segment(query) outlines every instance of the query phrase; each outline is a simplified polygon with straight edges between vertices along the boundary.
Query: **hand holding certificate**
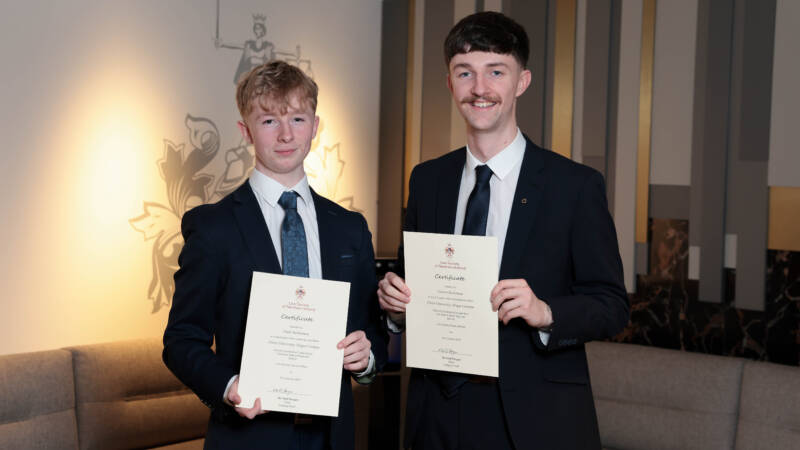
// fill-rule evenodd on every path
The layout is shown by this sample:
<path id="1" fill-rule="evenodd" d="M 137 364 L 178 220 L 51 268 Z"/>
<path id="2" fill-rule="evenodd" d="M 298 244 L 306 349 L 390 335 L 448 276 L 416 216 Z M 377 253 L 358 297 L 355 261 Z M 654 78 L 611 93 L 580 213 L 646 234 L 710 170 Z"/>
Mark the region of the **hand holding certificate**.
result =
<path id="1" fill-rule="evenodd" d="M 453 235 L 410 232 L 404 232 L 404 246 L 406 283 L 411 290 L 413 299 L 406 307 L 407 366 L 498 377 L 498 314 L 491 309 L 490 294 L 498 280 L 497 237 Z"/>
<path id="2" fill-rule="evenodd" d="M 258 397 L 264 410 L 331 416 L 338 416 L 340 386 L 344 352 L 336 346 L 345 336 L 350 283 L 255 272 L 253 277 L 238 389 L 242 407 L 250 407 Z"/>

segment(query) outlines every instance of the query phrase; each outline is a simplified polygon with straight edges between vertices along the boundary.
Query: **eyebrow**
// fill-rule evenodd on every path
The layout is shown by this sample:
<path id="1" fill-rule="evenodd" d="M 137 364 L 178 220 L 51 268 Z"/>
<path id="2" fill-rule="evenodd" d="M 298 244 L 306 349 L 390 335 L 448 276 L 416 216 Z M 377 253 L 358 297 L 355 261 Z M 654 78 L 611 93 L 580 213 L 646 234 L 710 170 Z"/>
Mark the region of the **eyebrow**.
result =
<path id="1" fill-rule="evenodd" d="M 508 67 L 507 63 L 501 62 L 493 62 L 486 64 L 486 66 L 491 68 L 498 67 Z M 459 63 L 455 65 L 454 64 L 453 70 L 461 68 L 466 69 L 472 69 L 471 65 L 467 63 Z"/>

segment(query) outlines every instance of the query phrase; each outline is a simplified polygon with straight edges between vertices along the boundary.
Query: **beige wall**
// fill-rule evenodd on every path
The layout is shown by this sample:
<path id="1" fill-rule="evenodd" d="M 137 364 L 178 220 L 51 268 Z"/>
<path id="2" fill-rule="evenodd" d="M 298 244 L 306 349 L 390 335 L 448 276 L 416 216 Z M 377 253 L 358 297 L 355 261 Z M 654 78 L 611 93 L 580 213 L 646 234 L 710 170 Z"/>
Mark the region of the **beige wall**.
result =
<path id="1" fill-rule="evenodd" d="M 3 129 L 0 170 L 5 195 L 0 198 L 0 229 L 7 239 L 0 260 L 4 312 L 0 317 L 0 354 L 14 353 L 121 339 L 161 335 L 167 317 L 169 297 L 157 302 L 147 297 L 153 274 L 153 244 L 160 239 L 168 245 L 156 254 L 174 259 L 172 243 L 166 236 L 176 231 L 179 219 L 169 206 L 165 181 L 157 166 L 168 142 L 183 148 L 184 159 L 203 135 L 191 136 L 187 124 L 200 133 L 214 130 L 207 121 L 186 121 L 187 114 L 212 121 L 221 140 L 215 157 L 196 174 L 212 175 L 215 181 L 201 195 L 207 200 L 216 201 L 215 184 L 225 175 L 227 151 L 239 146 L 233 79 L 242 51 L 215 47 L 216 1 L 99 1 L 49 2 L 39 0 L 7 4 L 0 19 L 0 52 L 4 69 L 0 86 L 0 117 Z M 361 0 L 330 2 L 320 0 L 274 1 L 220 1 L 219 35 L 224 42 L 239 45 L 253 36 L 253 13 L 266 14 L 267 38 L 281 51 L 294 53 L 298 45 L 321 88 L 318 112 L 324 126 L 308 165 L 316 177 L 310 183 L 323 194 L 363 211 L 372 226 L 376 215 L 378 100 L 380 52 L 380 2 Z M 172 273 L 168 270 L 163 282 L 168 284 Z"/>

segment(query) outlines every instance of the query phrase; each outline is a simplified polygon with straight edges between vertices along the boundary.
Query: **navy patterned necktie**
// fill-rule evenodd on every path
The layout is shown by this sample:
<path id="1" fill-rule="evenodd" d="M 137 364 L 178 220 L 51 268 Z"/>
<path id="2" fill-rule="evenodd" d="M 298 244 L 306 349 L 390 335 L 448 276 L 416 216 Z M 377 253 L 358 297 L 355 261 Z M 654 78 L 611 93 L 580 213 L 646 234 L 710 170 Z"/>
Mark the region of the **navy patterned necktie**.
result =
<path id="1" fill-rule="evenodd" d="M 486 165 L 480 165 L 475 167 L 476 177 L 476 183 L 468 199 L 462 233 L 464 235 L 470 235 L 483 236 L 486 232 L 490 199 L 490 181 L 492 173 L 491 169 Z"/>
<path id="2" fill-rule="evenodd" d="M 285 210 L 285 216 L 281 228 L 282 264 L 282 274 L 304 277 L 309 277 L 309 268 L 307 250 L 306 237 L 302 220 L 297 211 L 297 200 L 298 194 L 294 191 L 285 191 L 281 196 L 277 203 Z"/>

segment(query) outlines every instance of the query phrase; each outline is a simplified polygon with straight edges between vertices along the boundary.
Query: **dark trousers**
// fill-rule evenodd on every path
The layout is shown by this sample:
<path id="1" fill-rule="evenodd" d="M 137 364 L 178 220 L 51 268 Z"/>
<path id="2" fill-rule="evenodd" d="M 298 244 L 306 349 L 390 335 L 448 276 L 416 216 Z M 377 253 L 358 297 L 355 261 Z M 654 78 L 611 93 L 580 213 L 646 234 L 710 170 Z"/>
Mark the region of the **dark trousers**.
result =
<path id="1" fill-rule="evenodd" d="M 498 385 L 468 382 L 462 386 L 457 394 L 449 399 L 445 397 L 436 383 L 426 383 L 425 415 L 413 450 L 514 450 L 507 427 L 501 401 Z"/>
<path id="2" fill-rule="evenodd" d="M 289 450 L 330 450 L 330 440 L 329 436 L 330 424 L 329 420 L 317 417 L 312 423 L 297 425 L 294 426 L 294 430 Z"/>

